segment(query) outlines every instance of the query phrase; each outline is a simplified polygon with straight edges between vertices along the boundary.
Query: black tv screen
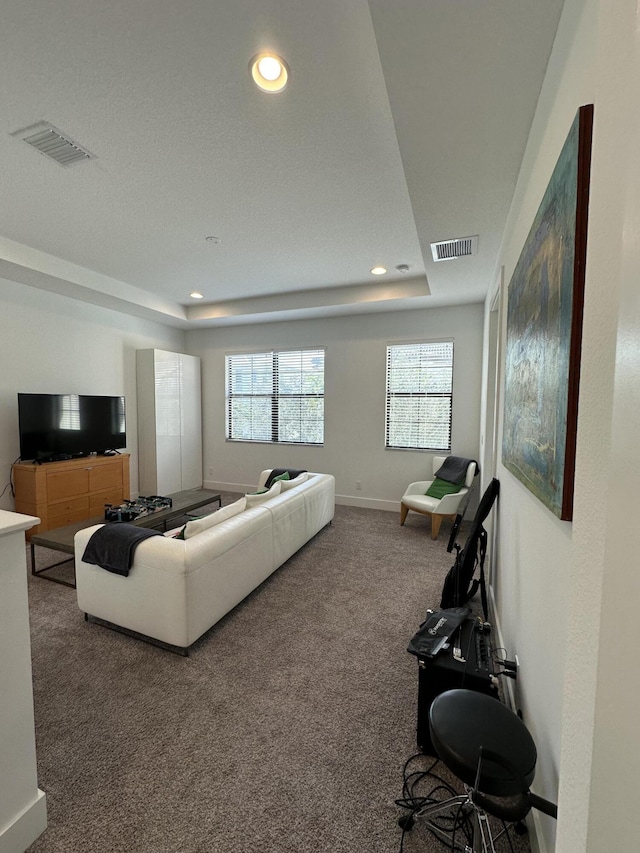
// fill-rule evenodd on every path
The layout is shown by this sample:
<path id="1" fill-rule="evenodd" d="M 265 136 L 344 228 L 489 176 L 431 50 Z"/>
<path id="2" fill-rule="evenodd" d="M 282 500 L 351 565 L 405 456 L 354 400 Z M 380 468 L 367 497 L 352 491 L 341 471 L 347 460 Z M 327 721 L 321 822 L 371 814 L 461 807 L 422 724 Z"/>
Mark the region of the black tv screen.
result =
<path id="1" fill-rule="evenodd" d="M 124 396 L 95 396 L 91 395 L 18 393 L 18 402 L 20 442 L 20 459 L 25 460 L 32 459 L 41 461 L 83 456 L 93 453 L 102 453 L 126 447 L 125 400 Z"/>

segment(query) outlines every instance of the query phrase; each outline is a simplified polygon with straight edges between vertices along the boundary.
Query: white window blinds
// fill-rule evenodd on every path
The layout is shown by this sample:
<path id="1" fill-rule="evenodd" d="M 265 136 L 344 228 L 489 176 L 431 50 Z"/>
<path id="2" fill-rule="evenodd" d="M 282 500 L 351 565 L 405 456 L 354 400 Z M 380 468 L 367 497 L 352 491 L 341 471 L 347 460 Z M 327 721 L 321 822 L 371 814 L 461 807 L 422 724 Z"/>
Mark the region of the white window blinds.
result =
<path id="1" fill-rule="evenodd" d="M 453 359 L 453 341 L 439 341 L 387 346 L 387 379 L 385 447 L 390 448 L 404 448 L 449 451 L 451 446 Z"/>
<path id="2" fill-rule="evenodd" d="M 78 395 L 62 395 L 56 402 L 59 408 L 58 414 L 59 418 L 58 424 L 60 429 L 69 430 L 81 430 L 80 405 L 80 399 Z"/>
<path id="3" fill-rule="evenodd" d="M 324 349 L 317 349 L 227 355 L 225 360 L 226 374 L 226 437 L 230 440 L 312 444 L 324 444 Z"/>

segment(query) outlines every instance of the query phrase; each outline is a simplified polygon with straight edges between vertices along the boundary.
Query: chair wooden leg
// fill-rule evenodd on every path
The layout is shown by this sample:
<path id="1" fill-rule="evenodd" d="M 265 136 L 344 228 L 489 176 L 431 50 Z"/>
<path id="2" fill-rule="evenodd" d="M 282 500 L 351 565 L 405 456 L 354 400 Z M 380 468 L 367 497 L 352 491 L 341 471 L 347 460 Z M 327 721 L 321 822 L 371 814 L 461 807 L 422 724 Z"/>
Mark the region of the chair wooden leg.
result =
<path id="1" fill-rule="evenodd" d="M 437 514 L 432 514 L 431 517 L 432 526 L 431 531 L 431 536 L 432 540 L 436 540 L 439 534 L 440 529 L 442 521 L 444 516 Z"/>
<path id="2" fill-rule="evenodd" d="M 404 525 L 409 509 L 409 508 L 402 503 L 401 504 L 401 510 L 400 525 Z"/>

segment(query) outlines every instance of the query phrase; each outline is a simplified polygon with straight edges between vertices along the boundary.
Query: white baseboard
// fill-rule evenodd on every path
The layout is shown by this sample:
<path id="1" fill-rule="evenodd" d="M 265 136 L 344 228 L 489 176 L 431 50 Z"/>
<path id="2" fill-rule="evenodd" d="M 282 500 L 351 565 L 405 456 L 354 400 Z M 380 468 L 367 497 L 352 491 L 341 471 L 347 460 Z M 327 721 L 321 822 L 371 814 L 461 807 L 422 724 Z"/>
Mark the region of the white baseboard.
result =
<path id="1" fill-rule="evenodd" d="M 528 834 L 532 853 L 548 853 L 540 823 L 540 814 L 533 808 L 525 820 L 528 830 Z M 498 617 L 493 587 L 489 585 L 489 597 L 490 617 L 495 635 L 495 647 L 501 649 L 507 648 L 502 632 L 500 622 Z M 517 691 L 514 681 L 509 678 L 505 678 L 505 696 L 506 704 L 517 713 L 519 704 L 517 696 Z"/>
<path id="2" fill-rule="evenodd" d="M 46 795 L 38 788 L 36 800 L 15 818 L 0 834 L 0 853 L 14 853 L 25 850 L 47 829 Z"/>
<path id="3" fill-rule="evenodd" d="M 540 823 L 540 813 L 533 809 L 529 814 L 526 820 L 530 844 L 532 853 L 548 853 L 548 849 L 544 839 Z"/>
<path id="4" fill-rule="evenodd" d="M 508 649 L 502 633 L 501 627 L 497 613 L 497 609 L 492 585 L 490 583 L 488 591 L 490 615 L 490 620 L 493 626 L 495 633 L 495 637 L 494 648 L 501 649 Z M 516 691 L 513 680 L 509 678 L 504 678 L 503 685 L 505 688 L 505 695 L 506 703 L 512 711 L 518 712 Z"/>
<path id="5" fill-rule="evenodd" d="M 380 510 L 398 513 L 399 517 L 400 507 L 400 500 L 392 501 L 380 499 L 376 499 L 359 497 L 346 495 L 336 495 L 336 504 L 350 506 Z"/>
<path id="6" fill-rule="evenodd" d="M 395 501 L 361 497 L 346 495 L 335 495 L 335 504 L 380 510 L 400 513 L 400 500 Z M 226 483 L 215 481 L 204 481 L 202 488 L 215 491 L 226 491 L 235 492 L 243 495 L 248 492 L 256 490 L 255 484 Z"/>

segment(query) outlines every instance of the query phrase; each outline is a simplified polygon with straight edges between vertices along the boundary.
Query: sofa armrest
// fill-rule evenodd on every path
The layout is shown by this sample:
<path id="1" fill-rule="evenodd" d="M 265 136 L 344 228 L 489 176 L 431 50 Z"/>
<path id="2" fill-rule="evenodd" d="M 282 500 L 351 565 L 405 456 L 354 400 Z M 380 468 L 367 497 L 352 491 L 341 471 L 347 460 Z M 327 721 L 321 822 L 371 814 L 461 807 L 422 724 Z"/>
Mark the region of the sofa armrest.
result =
<path id="1" fill-rule="evenodd" d="M 405 491 L 405 495 L 424 495 L 426 491 L 432 484 L 433 480 L 426 481 L 420 481 L 414 482 L 409 485 Z"/>
<path id="2" fill-rule="evenodd" d="M 445 495 L 438 504 L 436 511 L 438 514 L 447 515 L 453 515 L 457 513 L 461 502 L 464 497 L 470 490 L 464 486 L 459 492 L 453 494 Z"/>

